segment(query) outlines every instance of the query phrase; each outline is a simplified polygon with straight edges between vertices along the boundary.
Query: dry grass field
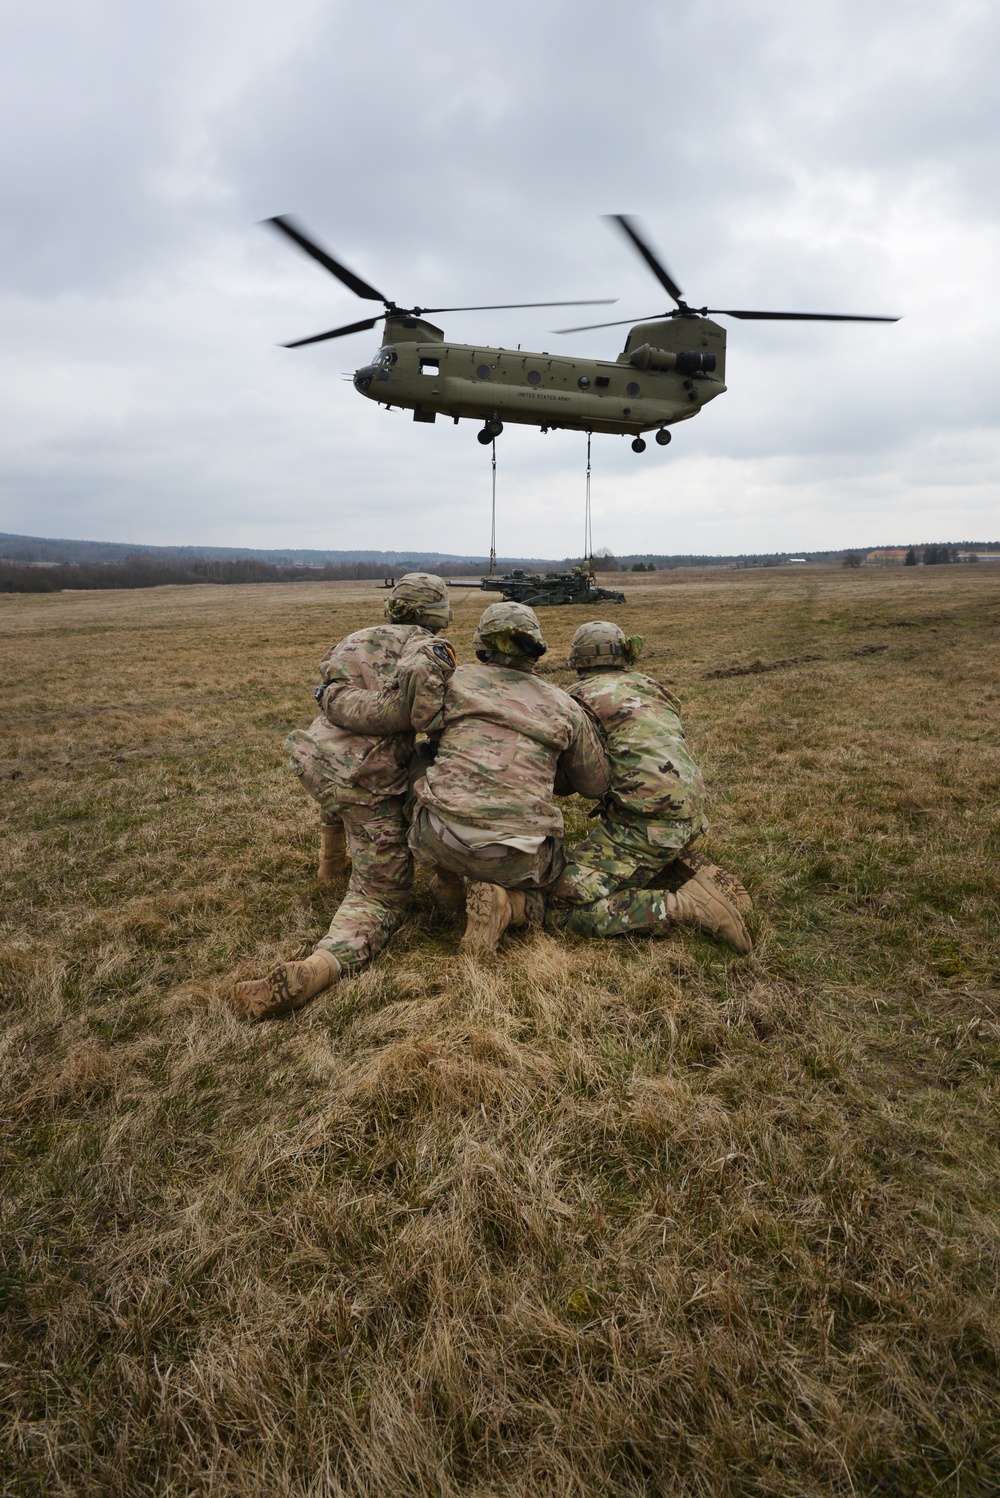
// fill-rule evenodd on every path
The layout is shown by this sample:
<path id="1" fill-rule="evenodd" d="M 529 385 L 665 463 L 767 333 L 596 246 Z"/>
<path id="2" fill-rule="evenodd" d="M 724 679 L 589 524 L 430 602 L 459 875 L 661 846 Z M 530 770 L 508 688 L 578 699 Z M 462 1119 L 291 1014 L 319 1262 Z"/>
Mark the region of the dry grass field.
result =
<path id="1" fill-rule="evenodd" d="M 285 730 L 310 720 L 316 660 L 332 640 L 379 617 L 381 597 L 370 584 L 209 587 L 0 598 L 2 664 L 0 985 L 4 1186 L 0 1291 L 0 1470 L 3 1494 L 400 1498 L 623 1498 L 628 1495 L 994 1494 L 1000 1490 L 1000 957 L 997 938 L 1000 777 L 1000 570 L 984 566 L 858 572 L 804 569 L 627 577 L 622 624 L 647 636 L 646 668 L 677 689 L 711 791 L 712 849 L 752 890 L 755 955 L 743 960 L 691 930 L 657 942 L 514 937 L 488 968 L 457 958 L 458 925 L 437 917 L 419 881 L 411 920 L 373 968 L 287 1021 L 247 1028 L 226 1006 L 231 983 L 312 946 L 339 895 L 314 883 L 316 816 L 280 757 Z M 545 612 L 554 670 L 584 610 Z M 481 596 L 460 596 L 453 636 L 464 660 Z"/>

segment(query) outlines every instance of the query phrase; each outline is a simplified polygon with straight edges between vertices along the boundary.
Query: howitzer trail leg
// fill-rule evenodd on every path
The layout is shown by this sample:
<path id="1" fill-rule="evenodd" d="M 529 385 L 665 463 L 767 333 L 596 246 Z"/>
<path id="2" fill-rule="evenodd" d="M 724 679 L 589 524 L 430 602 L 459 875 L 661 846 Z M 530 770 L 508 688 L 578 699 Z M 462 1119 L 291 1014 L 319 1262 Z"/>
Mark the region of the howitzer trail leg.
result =
<path id="1" fill-rule="evenodd" d="M 346 873 L 350 867 L 350 857 L 348 851 L 346 833 L 341 817 L 328 813 L 321 813 L 320 838 L 320 853 L 317 875 L 318 882 L 329 882 Z"/>

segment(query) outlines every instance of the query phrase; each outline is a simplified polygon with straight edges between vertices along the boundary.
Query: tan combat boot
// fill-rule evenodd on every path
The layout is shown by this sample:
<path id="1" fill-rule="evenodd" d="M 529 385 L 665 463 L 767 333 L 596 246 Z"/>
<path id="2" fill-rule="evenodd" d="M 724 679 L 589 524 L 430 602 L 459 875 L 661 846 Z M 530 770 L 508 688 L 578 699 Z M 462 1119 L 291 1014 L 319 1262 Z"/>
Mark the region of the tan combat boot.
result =
<path id="1" fill-rule="evenodd" d="M 330 953 L 321 947 L 304 960 L 288 962 L 277 968 L 266 978 L 237 984 L 234 997 L 234 1007 L 240 1015 L 251 1020 L 261 1020 L 286 1014 L 301 1007 L 323 990 L 337 981 L 343 971 L 340 962 Z"/>
<path id="2" fill-rule="evenodd" d="M 445 915 L 457 914 L 465 908 L 466 900 L 465 884 L 462 878 L 443 869 L 437 869 L 431 878 L 429 887 L 431 896 L 438 910 Z"/>
<path id="3" fill-rule="evenodd" d="M 741 915 L 747 915 L 752 909 L 752 900 L 750 894 L 738 878 L 711 861 L 705 854 L 689 849 L 678 858 L 677 865 L 687 870 L 692 878 L 699 879 L 703 884 L 707 880 L 714 890 L 722 894 Z"/>
<path id="4" fill-rule="evenodd" d="M 667 913 L 674 921 L 697 926 L 716 936 L 741 953 L 748 954 L 752 949 L 752 943 L 739 912 L 711 882 L 705 875 L 687 881 L 676 893 L 666 895 Z"/>
<path id="5" fill-rule="evenodd" d="M 522 891 L 508 891 L 497 885 L 486 883 L 470 883 L 466 896 L 467 924 L 459 949 L 462 954 L 476 958 L 495 953 L 500 938 L 510 926 L 518 927 L 525 923 L 525 897 Z"/>
<path id="6" fill-rule="evenodd" d="M 329 882 L 343 875 L 350 867 L 350 859 L 347 849 L 346 833 L 343 823 L 338 819 L 331 822 L 322 822 L 320 828 L 320 854 L 317 875 L 318 882 Z"/>

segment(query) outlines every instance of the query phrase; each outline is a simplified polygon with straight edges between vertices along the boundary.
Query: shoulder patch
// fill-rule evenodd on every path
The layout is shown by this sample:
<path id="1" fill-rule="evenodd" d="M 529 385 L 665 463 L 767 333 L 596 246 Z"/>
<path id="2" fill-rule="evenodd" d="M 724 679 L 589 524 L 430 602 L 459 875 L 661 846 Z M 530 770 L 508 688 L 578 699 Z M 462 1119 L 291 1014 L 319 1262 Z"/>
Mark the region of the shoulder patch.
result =
<path id="1" fill-rule="evenodd" d="M 446 642 L 438 641 L 433 644 L 432 651 L 436 658 L 453 669 L 456 667 L 457 662 L 454 650 L 450 644 Z"/>

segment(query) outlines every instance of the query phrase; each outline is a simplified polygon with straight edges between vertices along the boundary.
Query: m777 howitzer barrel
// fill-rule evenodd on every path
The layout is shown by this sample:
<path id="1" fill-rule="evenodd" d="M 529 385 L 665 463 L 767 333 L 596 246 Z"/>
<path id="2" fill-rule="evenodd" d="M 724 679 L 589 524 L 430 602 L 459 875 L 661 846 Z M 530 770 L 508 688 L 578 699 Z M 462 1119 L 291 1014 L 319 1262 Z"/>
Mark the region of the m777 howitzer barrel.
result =
<path id="1" fill-rule="evenodd" d="M 519 569 L 500 575 L 487 576 L 477 582 L 448 580 L 448 588 L 474 588 L 481 591 L 501 592 L 503 600 L 523 603 L 534 608 L 549 606 L 595 603 L 599 601 L 625 602 L 624 593 L 596 586 L 593 575 L 584 567 L 565 573 L 527 574 Z"/>

